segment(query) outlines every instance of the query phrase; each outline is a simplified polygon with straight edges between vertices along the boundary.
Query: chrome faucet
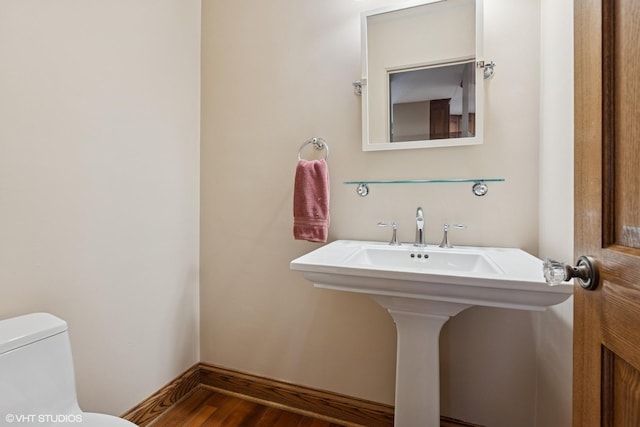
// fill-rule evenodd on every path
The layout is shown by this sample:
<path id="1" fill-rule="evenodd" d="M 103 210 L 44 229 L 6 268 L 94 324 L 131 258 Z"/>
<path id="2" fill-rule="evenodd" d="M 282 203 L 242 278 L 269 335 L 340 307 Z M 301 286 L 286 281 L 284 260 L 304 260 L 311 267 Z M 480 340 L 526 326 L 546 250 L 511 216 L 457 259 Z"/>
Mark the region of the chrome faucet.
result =
<path id="1" fill-rule="evenodd" d="M 385 222 L 378 222 L 377 226 L 384 227 L 392 227 L 392 237 L 390 241 L 389 245 L 400 245 L 400 244 L 397 237 L 397 224 L 394 222 L 389 223 Z"/>
<path id="2" fill-rule="evenodd" d="M 450 226 L 449 224 L 444 224 L 443 229 L 443 237 L 442 241 L 439 246 L 441 248 L 450 248 L 454 247 L 450 244 L 448 236 L 448 231 L 449 233 L 450 228 L 455 229 L 461 230 L 466 228 L 466 225 L 462 224 L 455 224 Z"/>
<path id="3" fill-rule="evenodd" d="M 426 246 L 425 241 L 424 224 L 425 224 L 423 212 L 421 207 L 418 207 L 416 214 L 416 231 L 414 247 L 415 246 L 421 247 Z"/>

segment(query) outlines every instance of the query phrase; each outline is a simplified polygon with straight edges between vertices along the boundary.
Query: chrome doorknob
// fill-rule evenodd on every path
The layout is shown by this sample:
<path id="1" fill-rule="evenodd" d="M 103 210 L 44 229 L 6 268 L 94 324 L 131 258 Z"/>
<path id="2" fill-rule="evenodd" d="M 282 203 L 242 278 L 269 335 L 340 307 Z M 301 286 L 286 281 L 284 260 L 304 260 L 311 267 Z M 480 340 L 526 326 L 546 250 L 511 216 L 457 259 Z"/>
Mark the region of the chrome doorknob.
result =
<path id="1" fill-rule="evenodd" d="M 545 259 L 543 265 L 543 271 L 546 282 L 550 285 L 557 285 L 564 281 L 568 281 L 575 278 L 580 286 L 587 290 L 593 290 L 598 286 L 599 278 L 599 272 L 596 260 L 590 256 L 579 256 L 575 267 L 550 259 Z"/>

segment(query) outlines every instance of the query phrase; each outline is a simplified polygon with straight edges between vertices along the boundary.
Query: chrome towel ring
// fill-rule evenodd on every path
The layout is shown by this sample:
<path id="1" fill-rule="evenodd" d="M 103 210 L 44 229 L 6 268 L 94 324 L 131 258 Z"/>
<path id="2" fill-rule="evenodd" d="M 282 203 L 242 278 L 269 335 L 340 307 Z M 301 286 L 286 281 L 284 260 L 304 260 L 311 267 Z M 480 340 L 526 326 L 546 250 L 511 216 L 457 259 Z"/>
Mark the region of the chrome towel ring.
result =
<path id="1" fill-rule="evenodd" d="M 329 153 L 329 148 L 326 142 L 323 138 L 314 137 L 304 142 L 300 147 L 298 151 L 298 161 L 302 160 L 301 155 L 303 148 L 309 144 L 313 144 L 316 150 L 325 150 L 324 160 L 327 160 Z"/>

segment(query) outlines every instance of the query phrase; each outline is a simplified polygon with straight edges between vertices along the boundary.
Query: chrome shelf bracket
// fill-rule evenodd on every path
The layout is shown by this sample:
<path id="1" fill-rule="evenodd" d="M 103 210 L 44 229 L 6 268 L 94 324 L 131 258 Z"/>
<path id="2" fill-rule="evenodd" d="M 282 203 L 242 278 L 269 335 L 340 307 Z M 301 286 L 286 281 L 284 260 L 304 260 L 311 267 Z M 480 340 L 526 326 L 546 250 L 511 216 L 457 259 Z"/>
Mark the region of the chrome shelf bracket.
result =
<path id="1" fill-rule="evenodd" d="M 488 79 L 494 76 L 496 64 L 492 61 L 488 62 L 482 61 L 477 61 L 477 66 L 478 68 L 482 68 L 484 71 L 484 79 Z"/>
<path id="2" fill-rule="evenodd" d="M 354 88 L 354 93 L 359 96 L 363 95 L 362 94 L 362 82 L 361 80 L 357 80 L 353 82 L 352 83 L 352 84 Z"/>

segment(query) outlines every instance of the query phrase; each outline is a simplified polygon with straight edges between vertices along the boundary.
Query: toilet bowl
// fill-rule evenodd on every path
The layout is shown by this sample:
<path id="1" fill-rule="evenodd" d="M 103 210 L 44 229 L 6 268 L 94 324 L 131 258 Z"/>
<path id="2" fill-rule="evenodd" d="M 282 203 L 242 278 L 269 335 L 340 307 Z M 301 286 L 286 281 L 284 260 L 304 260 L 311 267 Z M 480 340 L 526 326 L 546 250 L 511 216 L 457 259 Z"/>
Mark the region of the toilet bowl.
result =
<path id="1" fill-rule="evenodd" d="M 42 427 L 59 426 L 110 427 L 135 427 L 135 424 L 115 416 L 83 412 L 78 406 L 71 349 L 66 322 L 48 313 L 34 313 L 0 321 L 0 426 L 37 426 Z"/>

